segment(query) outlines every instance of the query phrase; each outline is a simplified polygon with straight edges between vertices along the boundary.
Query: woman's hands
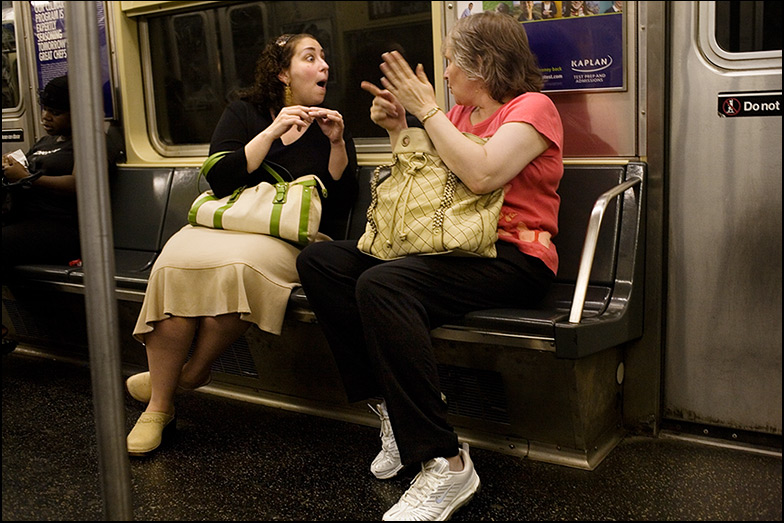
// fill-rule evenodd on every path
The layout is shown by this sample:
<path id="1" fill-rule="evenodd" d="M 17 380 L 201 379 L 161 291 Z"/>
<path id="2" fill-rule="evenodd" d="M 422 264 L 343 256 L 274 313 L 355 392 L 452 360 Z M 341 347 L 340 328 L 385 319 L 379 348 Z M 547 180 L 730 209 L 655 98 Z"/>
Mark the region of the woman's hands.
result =
<path id="1" fill-rule="evenodd" d="M 391 92 L 387 90 L 383 90 L 377 86 L 367 81 L 362 81 L 361 87 L 374 96 L 370 111 L 371 120 L 378 125 L 391 133 L 398 132 L 407 127 L 405 119 L 405 109 Z"/>
<path id="2" fill-rule="evenodd" d="M 296 105 L 292 106 L 283 107 L 268 128 L 263 131 L 269 133 L 272 142 L 280 138 L 295 126 L 299 132 L 303 130 L 309 126 L 313 119 L 309 113 L 310 108 L 303 106 Z"/>
<path id="3" fill-rule="evenodd" d="M 373 122 L 387 130 L 391 134 L 396 133 L 406 128 L 405 114 L 406 110 L 421 120 L 430 110 L 437 106 L 434 89 L 425 75 L 423 66 L 418 64 L 416 75 L 397 50 L 381 55 L 384 61 L 380 67 L 385 76 L 380 79 L 385 90 L 367 81 L 362 82 L 361 87 L 375 97 L 371 107 L 371 118 Z"/>
<path id="4" fill-rule="evenodd" d="M 437 106 L 434 89 L 432 85 L 428 80 L 421 63 L 416 66 L 416 75 L 397 50 L 381 55 L 384 61 L 379 67 L 385 76 L 381 78 L 381 83 L 399 102 L 409 112 L 421 120 L 431 109 Z"/>
<path id="5" fill-rule="evenodd" d="M 344 123 L 342 115 L 336 111 L 318 107 L 313 107 L 308 110 L 309 116 L 315 120 L 324 134 L 330 141 L 331 147 L 328 168 L 330 174 L 334 180 L 340 180 L 345 169 L 348 164 L 348 156 L 346 150 L 345 143 L 343 139 Z"/>
<path id="6" fill-rule="evenodd" d="M 269 126 L 254 137 L 244 148 L 246 158 L 247 172 L 251 173 L 258 169 L 269 151 L 271 144 L 278 139 L 283 139 L 285 145 L 294 141 L 315 120 L 324 134 L 330 141 L 333 147 L 343 147 L 343 155 L 345 155 L 344 140 L 343 142 L 344 123 L 342 115 L 336 111 L 319 107 L 309 107 L 297 105 L 282 108 Z M 296 131 L 287 138 L 282 138 L 292 130 Z M 332 167 L 330 170 L 337 179 L 339 175 L 334 173 Z"/>
<path id="7" fill-rule="evenodd" d="M 319 107 L 309 107 L 297 105 L 282 108 L 272 123 L 265 131 L 269 132 L 272 140 L 280 138 L 295 126 L 299 132 L 305 129 L 314 121 L 318 124 L 322 131 L 332 143 L 340 143 L 343 138 L 344 124 L 342 115 L 337 111 Z"/>
<path id="8" fill-rule="evenodd" d="M 309 116 L 316 121 L 324 134 L 334 146 L 343 142 L 344 125 L 343 117 L 338 111 L 317 107 L 313 107 L 308 109 Z"/>

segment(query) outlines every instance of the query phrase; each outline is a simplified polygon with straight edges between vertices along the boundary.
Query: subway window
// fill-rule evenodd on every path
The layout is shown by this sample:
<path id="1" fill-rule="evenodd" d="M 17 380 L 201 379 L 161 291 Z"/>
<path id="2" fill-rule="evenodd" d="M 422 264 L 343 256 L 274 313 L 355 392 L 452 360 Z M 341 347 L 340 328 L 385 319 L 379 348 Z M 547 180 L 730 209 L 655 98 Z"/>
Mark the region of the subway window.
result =
<path id="1" fill-rule="evenodd" d="M 19 66 L 17 58 L 17 51 L 13 5 L 11 1 L 2 1 L 2 109 L 13 109 L 19 106 L 20 102 L 19 77 Z"/>
<path id="2" fill-rule="evenodd" d="M 735 53 L 781 50 L 782 46 L 781 42 L 782 26 L 781 19 L 782 15 L 781 2 L 775 1 L 717 1 L 715 12 L 716 40 L 719 46 L 725 51 Z"/>
<path id="3" fill-rule="evenodd" d="M 347 128 L 359 143 L 378 141 L 387 134 L 369 119 L 369 110 L 372 97 L 359 87 L 364 79 L 377 84 L 381 75 L 378 66 L 383 52 L 397 48 L 413 66 L 422 62 L 429 77 L 433 79 L 434 62 L 431 5 L 427 1 L 375 2 L 304 2 L 221 2 L 185 11 L 171 12 L 145 18 L 149 54 L 148 85 L 152 86 L 154 106 L 154 130 L 158 142 L 168 150 L 181 146 L 208 143 L 225 106 L 233 99 L 238 89 L 251 85 L 254 79 L 256 58 L 268 40 L 282 33 L 309 33 L 316 37 L 324 48 L 330 71 L 325 105 L 340 110 L 344 116 Z"/>

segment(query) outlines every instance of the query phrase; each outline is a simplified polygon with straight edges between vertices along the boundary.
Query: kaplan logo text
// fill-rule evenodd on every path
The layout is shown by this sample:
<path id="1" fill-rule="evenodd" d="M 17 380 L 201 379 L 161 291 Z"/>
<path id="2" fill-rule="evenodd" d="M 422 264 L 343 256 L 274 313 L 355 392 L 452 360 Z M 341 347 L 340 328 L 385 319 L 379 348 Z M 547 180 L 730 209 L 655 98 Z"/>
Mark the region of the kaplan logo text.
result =
<path id="1" fill-rule="evenodd" d="M 607 55 L 606 57 L 594 58 L 588 58 L 573 60 L 571 62 L 571 69 L 576 72 L 585 73 L 595 72 L 603 70 L 611 66 L 613 62 L 612 55 Z"/>

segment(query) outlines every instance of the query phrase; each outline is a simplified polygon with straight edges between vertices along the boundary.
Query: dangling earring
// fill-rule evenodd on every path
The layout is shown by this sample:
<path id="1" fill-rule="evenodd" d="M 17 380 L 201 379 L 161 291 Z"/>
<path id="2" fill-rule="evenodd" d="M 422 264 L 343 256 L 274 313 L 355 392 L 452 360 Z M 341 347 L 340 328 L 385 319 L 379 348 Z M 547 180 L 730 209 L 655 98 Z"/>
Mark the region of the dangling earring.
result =
<path id="1" fill-rule="evenodd" d="M 291 89 L 290 89 L 289 85 L 285 85 L 284 88 L 284 106 L 289 106 L 293 105 L 293 101 Z"/>

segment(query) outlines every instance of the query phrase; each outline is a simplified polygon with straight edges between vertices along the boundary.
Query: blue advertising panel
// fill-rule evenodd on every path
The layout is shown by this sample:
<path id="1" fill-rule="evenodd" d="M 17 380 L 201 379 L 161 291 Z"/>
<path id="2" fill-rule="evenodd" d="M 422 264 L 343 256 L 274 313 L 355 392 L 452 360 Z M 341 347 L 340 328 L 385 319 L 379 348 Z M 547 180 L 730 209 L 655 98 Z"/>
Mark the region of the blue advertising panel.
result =
<path id="1" fill-rule="evenodd" d="M 625 90 L 624 25 L 623 11 L 626 1 L 544 1 L 490 0 L 481 2 L 458 1 L 456 5 L 459 18 L 485 11 L 496 11 L 513 17 L 524 25 L 532 51 L 536 54 L 545 82 L 543 91 Z"/>
<path id="2" fill-rule="evenodd" d="M 41 89 L 53 78 L 64 75 L 68 73 L 65 9 L 65 1 L 39 1 L 31 3 L 31 8 L 38 83 Z M 97 0 L 96 5 L 103 86 L 104 112 L 106 118 L 114 118 L 114 109 L 109 69 L 109 53 L 106 28 L 106 20 L 103 2 Z"/>
<path id="3" fill-rule="evenodd" d="M 532 51 L 537 55 L 545 82 L 544 91 L 599 89 L 624 89 L 624 68 L 623 15 L 619 13 L 580 17 L 526 22 L 525 27 Z"/>

